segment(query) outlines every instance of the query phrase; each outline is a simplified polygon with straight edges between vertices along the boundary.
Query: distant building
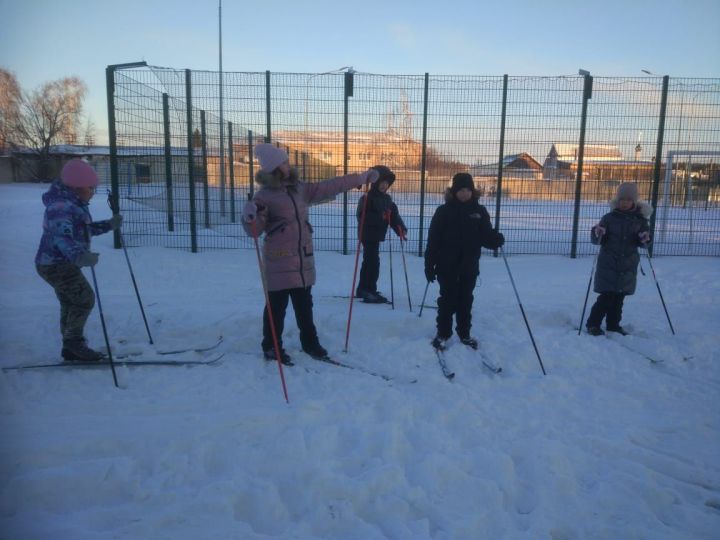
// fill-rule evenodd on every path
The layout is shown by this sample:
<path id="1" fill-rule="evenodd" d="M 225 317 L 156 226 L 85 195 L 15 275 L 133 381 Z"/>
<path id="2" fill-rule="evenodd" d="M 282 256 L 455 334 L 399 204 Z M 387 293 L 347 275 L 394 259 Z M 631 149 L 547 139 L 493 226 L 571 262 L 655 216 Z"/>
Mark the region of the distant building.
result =
<path id="1" fill-rule="evenodd" d="M 503 173 L 503 177 L 526 178 L 538 179 L 542 178 L 543 166 L 528 153 L 523 152 L 518 154 L 509 155 L 504 158 L 502 163 Z M 491 177 L 496 178 L 498 171 L 498 162 L 492 164 L 471 166 L 469 172 L 475 177 Z"/>

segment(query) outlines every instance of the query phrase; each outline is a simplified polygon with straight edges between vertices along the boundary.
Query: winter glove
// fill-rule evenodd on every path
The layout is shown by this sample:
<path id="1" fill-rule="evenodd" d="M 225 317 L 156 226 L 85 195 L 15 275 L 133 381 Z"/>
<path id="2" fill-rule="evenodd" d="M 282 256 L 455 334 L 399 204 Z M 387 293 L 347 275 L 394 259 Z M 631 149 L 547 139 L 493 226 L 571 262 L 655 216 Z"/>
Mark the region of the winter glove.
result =
<path id="1" fill-rule="evenodd" d="M 428 282 L 434 282 L 436 278 L 436 272 L 435 267 L 434 265 L 426 264 L 425 267 L 425 276 Z"/>
<path id="2" fill-rule="evenodd" d="M 502 233 L 498 232 L 498 236 L 497 245 L 498 248 L 502 247 L 504 245 L 505 241 L 504 235 Z"/>
<path id="3" fill-rule="evenodd" d="M 369 169 L 359 175 L 362 183 L 375 183 L 379 178 L 379 172 L 374 169 Z"/>
<path id="4" fill-rule="evenodd" d="M 603 239 L 601 238 L 605 235 L 606 231 L 605 227 L 604 227 L 598 223 L 593 228 L 593 233 L 598 240 Z"/>
<path id="5" fill-rule="evenodd" d="M 114 214 L 113 217 L 108 220 L 109 223 L 112 230 L 116 230 L 120 229 L 123 221 L 123 218 L 121 214 Z"/>
<path id="6" fill-rule="evenodd" d="M 258 212 L 262 211 L 265 207 L 262 205 L 256 204 L 254 201 L 250 200 L 245 204 L 243 211 L 242 217 L 244 222 L 249 223 L 255 220 Z"/>
<path id="7" fill-rule="evenodd" d="M 648 231 L 643 231 L 638 234 L 638 238 L 640 242 L 640 243 L 645 244 L 649 243 L 650 239 L 650 235 Z"/>
<path id="8" fill-rule="evenodd" d="M 407 228 L 401 227 L 398 226 L 396 231 L 398 236 L 402 241 L 406 241 L 407 233 L 408 232 Z"/>
<path id="9" fill-rule="evenodd" d="M 76 258 L 75 263 L 79 267 L 83 267 L 87 266 L 94 267 L 98 263 L 99 257 L 99 253 L 89 252 L 90 251 L 83 253 Z"/>

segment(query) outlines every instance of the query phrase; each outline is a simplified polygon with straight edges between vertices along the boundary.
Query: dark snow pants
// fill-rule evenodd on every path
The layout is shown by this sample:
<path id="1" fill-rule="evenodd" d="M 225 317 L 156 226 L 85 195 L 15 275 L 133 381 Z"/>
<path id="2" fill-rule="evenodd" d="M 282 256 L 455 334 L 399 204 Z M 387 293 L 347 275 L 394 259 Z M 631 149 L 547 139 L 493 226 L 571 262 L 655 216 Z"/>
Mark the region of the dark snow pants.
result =
<path id="1" fill-rule="evenodd" d="M 319 343 L 316 329 L 313 319 L 313 301 L 310 287 L 296 288 L 268 292 L 274 324 L 278 339 L 278 344 L 282 350 L 282 336 L 284 328 L 284 320 L 289 300 L 291 300 L 297 324 L 300 331 L 300 339 L 303 350 L 313 350 Z M 262 347 L 263 351 L 274 350 L 273 339 L 267 309 L 263 310 L 263 334 Z"/>
<path id="2" fill-rule="evenodd" d="M 51 265 L 36 265 L 37 273 L 53 288 L 60 303 L 60 329 L 64 342 L 82 340 L 85 324 L 94 306 L 95 300 L 94 292 L 78 266 L 70 263 Z"/>
<path id="3" fill-rule="evenodd" d="M 600 293 L 595 303 L 592 307 L 586 323 L 586 327 L 600 327 L 603 319 L 606 318 L 606 327 L 610 329 L 617 328 L 620 324 L 624 299 L 626 294 L 622 293 L 608 292 Z"/>
<path id="4" fill-rule="evenodd" d="M 467 276 L 445 276 L 438 274 L 437 278 L 440 286 L 440 295 L 437 301 L 438 305 L 437 326 L 437 335 L 443 339 L 447 339 L 452 336 L 452 322 L 454 314 L 456 321 L 456 331 L 459 337 L 465 338 L 470 336 L 471 322 L 472 317 L 471 312 L 474 298 L 473 293 L 477 279 L 477 275 Z"/>
<path id="5" fill-rule="evenodd" d="M 361 267 L 357 291 L 362 291 L 377 292 L 377 282 L 379 277 L 380 269 L 379 249 L 380 241 L 370 241 L 362 240 L 363 250 L 363 259 Z"/>

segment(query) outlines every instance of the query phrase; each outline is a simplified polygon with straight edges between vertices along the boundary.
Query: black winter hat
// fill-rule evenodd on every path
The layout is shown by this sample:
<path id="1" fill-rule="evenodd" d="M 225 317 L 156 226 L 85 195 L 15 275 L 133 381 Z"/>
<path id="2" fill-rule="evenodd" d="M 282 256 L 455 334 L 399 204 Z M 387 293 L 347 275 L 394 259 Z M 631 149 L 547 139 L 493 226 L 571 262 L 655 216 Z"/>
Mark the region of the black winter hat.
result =
<path id="1" fill-rule="evenodd" d="M 392 170 L 386 166 L 382 165 L 376 165 L 371 168 L 379 172 L 379 176 L 378 181 L 373 185 L 375 185 L 381 181 L 387 181 L 389 185 L 392 185 L 396 179 L 396 177 Z"/>
<path id="2" fill-rule="evenodd" d="M 467 173 L 458 173 L 453 176 L 451 190 L 454 195 L 461 189 L 466 188 L 474 192 L 475 188 L 473 177 Z"/>

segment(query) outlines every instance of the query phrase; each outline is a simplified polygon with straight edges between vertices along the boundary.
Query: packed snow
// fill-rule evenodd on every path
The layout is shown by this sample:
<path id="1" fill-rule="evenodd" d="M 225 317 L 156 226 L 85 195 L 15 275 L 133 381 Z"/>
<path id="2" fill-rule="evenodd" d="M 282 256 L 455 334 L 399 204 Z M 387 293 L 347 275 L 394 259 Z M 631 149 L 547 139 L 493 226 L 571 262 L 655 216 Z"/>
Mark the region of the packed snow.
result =
<path id="1" fill-rule="evenodd" d="M 497 376 L 481 366 L 481 356 L 453 339 L 445 359 L 456 378 L 447 381 L 429 344 L 434 334 L 437 284 L 431 284 L 421 318 L 418 314 L 425 285 L 422 258 L 406 256 L 413 312 L 409 310 L 402 261 L 394 252 L 394 306 L 354 303 L 348 351 L 344 352 L 349 298 L 355 257 L 317 251 L 318 282 L 313 290 L 319 338 L 335 359 L 361 369 L 353 370 L 317 362 L 301 352 L 292 309 L 288 309 L 284 343 L 297 365 L 284 369 L 290 403 L 284 400 L 277 363 L 264 361 L 260 353 L 262 294 L 255 250 L 210 251 L 197 254 L 158 247 L 128 249 L 155 343 L 149 344 L 123 251 L 113 249 L 111 234 L 94 238 L 93 249 L 102 254 L 96 272 L 113 354 L 144 353 L 137 358 L 158 358 L 157 351 L 213 345 L 222 336 L 220 345 L 208 352 L 175 354 L 180 359 L 222 359 L 208 367 L 117 367 L 118 389 L 108 368 L 4 371 L 0 375 L 0 538 L 14 539 L 394 539 L 577 538 L 708 539 L 720 536 L 720 258 L 660 257 L 652 261 L 676 333 L 673 337 L 646 257 L 636 294 L 627 299 L 623 322 L 633 335 L 614 339 L 576 334 L 593 258 L 515 255 L 507 259 L 547 374 L 543 376 L 502 258 L 484 255 L 475 296 L 473 333 L 484 355 L 504 368 Z M 59 361 L 59 307 L 53 292 L 35 272 L 33 260 L 41 231 L 43 185 L 0 185 L 1 286 L 0 291 L 0 367 Z M 92 347 L 105 346 L 97 305 L 85 332 Z M 379 289 L 390 295 L 388 259 L 384 252 Z M 90 206 L 95 220 L 110 217 L 102 196 Z M 389 382 L 366 371 L 393 377 Z"/>

